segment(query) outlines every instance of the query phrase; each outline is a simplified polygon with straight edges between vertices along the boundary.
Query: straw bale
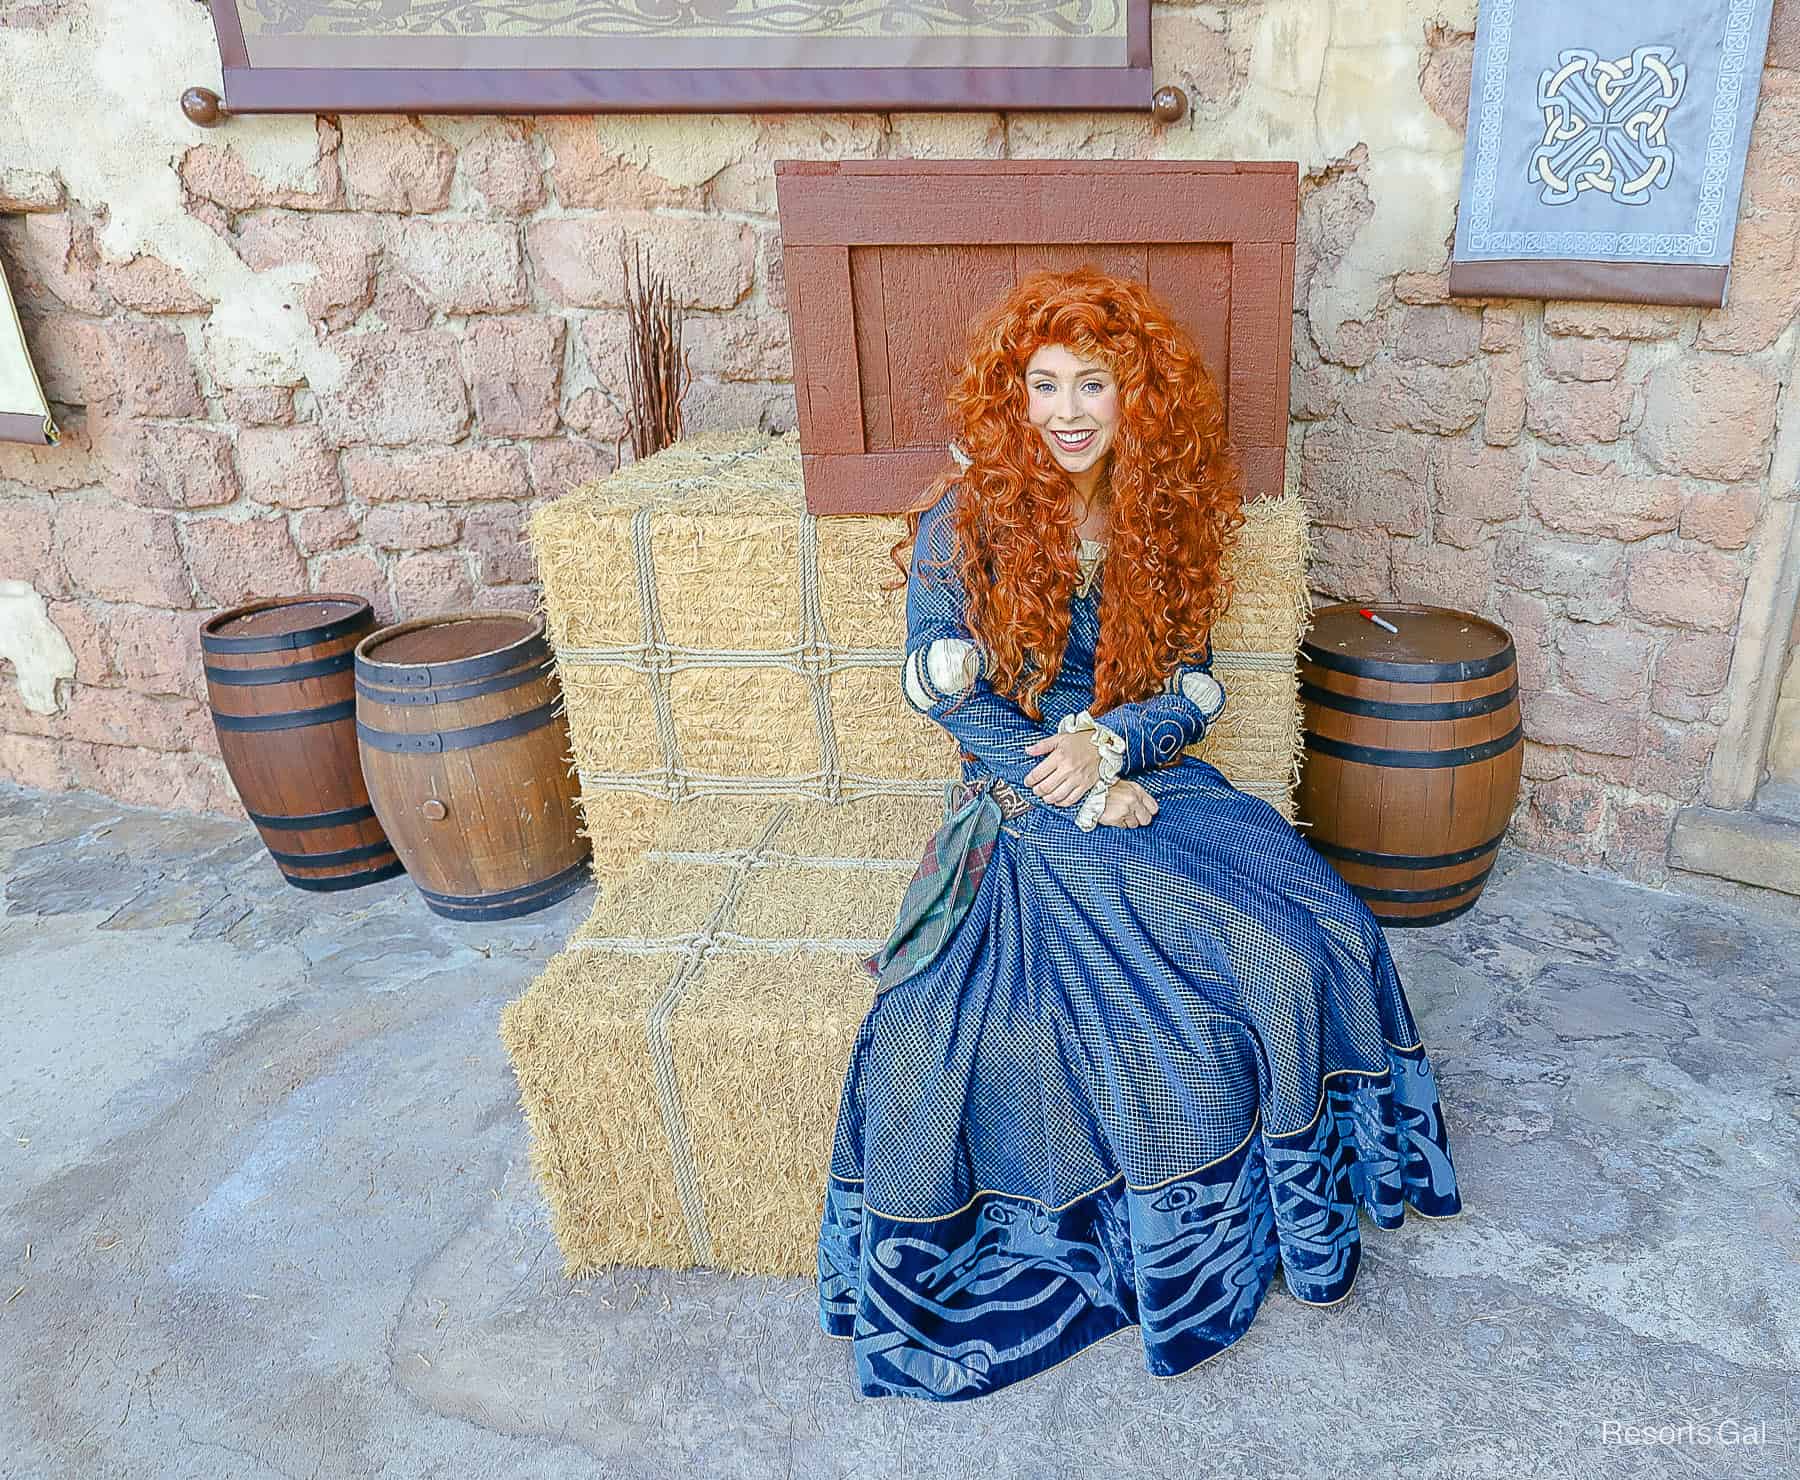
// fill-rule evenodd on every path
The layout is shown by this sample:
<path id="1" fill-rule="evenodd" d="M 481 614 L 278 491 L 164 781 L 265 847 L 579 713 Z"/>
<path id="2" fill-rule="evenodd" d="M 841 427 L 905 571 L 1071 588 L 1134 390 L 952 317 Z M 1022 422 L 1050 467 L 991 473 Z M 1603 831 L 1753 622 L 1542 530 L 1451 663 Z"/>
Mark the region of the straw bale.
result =
<path id="1" fill-rule="evenodd" d="M 553 1232 L 570 1276 L 607 1263 L 644 1267 L 691 1268 L 693 1253 L 682 1215 L 669 1148 L 656 1097 L 637 1077 L 648 1074 L 643 1019 L 671 976 L 676 958 L 664 955 L 597 955 L 569 949 L 555 956 L 524 996 L 508 1004 L 502 1012 L 501 1037 L 515 1070 L 530 1137 L 531 1166 L 550 1208 Z"/>
<path id="2" fill-rule="evenodd" d="M 736 492 L 708 489 L 692 495 L 653 520 L 651 544 L 666 641 L 675 647 L 773 652 L 793 646 L 801 629 L 801 590 L 798 553 L 800 533 L 793 498 L 763 491 Z"/>
<path id="3" fill-rule="evenodd" d="M 709 1267 L 748 1273 L 805 1274 L 813 1268 L 830 1138 L 851 1046 L 873 998 L 873 984 L 858 964 L 890 927 L 916 859 L 917 833 L 868 815 L 873 803 L 830 805 L 729 799 L 697 802 L 679 820 L 679 837 L 660 837 L 633 871 L 597 902 L 589 919 L 502 1019 L 502 1037 L 515 1070 L 532 1140 L 532 1166 L 551 1206 L 552 1226 L 569 1275 L 612 1264 L 691 1268 L 699 1259 L 676 1171 L 678 1154 L 690 1163 L 706 1229 Z M 681 988 L 666 1023 L 680 1122 L 672 1129 L 659 1091 L 648 1029 L 652 1008 L 675 984 Z M 920 799 L 906 799 L 915 820 L 931 826 Z M 872 862 L 876 867 L 831 866 L 844 859 Z M 857 824 L 874 820 L 883 830 L 870 835 Z"/>
<path id="4" fill-rule="evenodd" d="M 804 857 L 860 858 L 908 860 L 916 867 L 925 840 L 943 822 L 945 797 L 940 786 L 916 796 L 885 796 L 857 799 L 838 804 L 794 807 L 774 844 L 781 853 Z"/>
<path id="5" fill-rule="evenodd" d="M 820 736 L 809 679 L 792 669 L 773 666 L 691 667 L 670 674 L 670 699 L 682 762 L 686 768 L 706 775 L 777 777 L 810 775 L 821 770 Z"/>
<path id="6" fill-rule="evenodd" d="M 851 1047 L 873 999 L 873 983 L 848 953 L 797 950 L 781 953 L 729 952 L 712 956 L 672 1021 L 674 1055 L 708 1219 L 713 1268 L 740 1273 L 810 1276 L 816 1272 L 818 1236 L 835 1119 Z"/>
<path id="7" fill-rule="evenodd" d="M 843 668 L 831 676 L 831 706 L 840 765 L 848 775 L 917 779 L 945 778 L 957 775 L 956 746 L 947 742 L 945 730 L 908 705 L 902 697 L 899 658 L 890 663 Z"/>
<path id="8" fill-rule="evenodd" d="M 905 632 L 905 588 L 883 589 L 888 583 L 900 581 L 900 572 L 888 551 L 906 532 L 904 515 L 871 515 L 867 516 L 836 516 L 817 520 L 819 587 L 829 635 L 834 645 L 854 649 L 886 649 L 896 647 Z"/>

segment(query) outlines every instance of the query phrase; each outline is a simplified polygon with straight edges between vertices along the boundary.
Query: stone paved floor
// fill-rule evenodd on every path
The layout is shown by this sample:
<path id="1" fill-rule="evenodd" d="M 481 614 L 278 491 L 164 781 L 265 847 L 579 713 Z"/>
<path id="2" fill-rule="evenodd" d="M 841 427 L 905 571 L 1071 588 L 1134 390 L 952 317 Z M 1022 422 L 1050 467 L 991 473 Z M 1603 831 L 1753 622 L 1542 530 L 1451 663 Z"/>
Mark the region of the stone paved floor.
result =
<path id="1" fill-rule="evenodd" d="M 245 826 L 0 787 L 0 979 L 0 1476 L 259 1477 L 1062 1476 L 1792 1476 L 1800 1473 L 1800 927 L 1505 852 L 1478 909 L 1449 926 L 1390 937 L 1439 1077 L 1468 1210 L 1458 1220 L 1365 1230 L 1365 1266 L 1352 1297 L 1334 1310 L 1303 1309 L 1276 1286 L 1244 1341 L 1183 1379 L 1151 1379 L 1130 1330 L 1012 1391 L 950 1408 L 856 1397 L 846 1347 L 819 1335 L 809 1283 L 635 1271 L 566 1283 L 534 1185 L 496 1017 L 588 907 L 585 894 L 538 918 L 485 928 L 447 923 L 425 911 L 404 879 L 344 895 L 311 895 L 285 887 Z M 1605 1423 L 1761 1422 L 1765 1445 L 1607 1444 Z"/>

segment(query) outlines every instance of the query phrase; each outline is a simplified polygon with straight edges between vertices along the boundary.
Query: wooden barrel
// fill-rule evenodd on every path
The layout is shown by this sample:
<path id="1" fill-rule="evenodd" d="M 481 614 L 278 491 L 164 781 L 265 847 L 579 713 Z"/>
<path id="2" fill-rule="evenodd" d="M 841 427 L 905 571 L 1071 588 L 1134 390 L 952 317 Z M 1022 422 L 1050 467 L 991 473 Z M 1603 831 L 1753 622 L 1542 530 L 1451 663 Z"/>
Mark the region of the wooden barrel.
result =
<path id="1" fill-rule="evenodd" d="M 370 802 L 361 769 L 354 723 L 353 646 L 375 626 L 370 603 L 357 595 L 335 594 L 258 600 L 215 614 L 200 627 L 203 668 L 221 753 L 234 786 L 285 879 L 299 889 L 335 892 L 391 878 L 403 871 Z"/>
<path id="2" fill-rule="evenodd" d="M 528 914 L 563 899 L 587 883 L 588 843 L 579 833 L 576 809 L 577 783 L 570 771 L 568 734 L 552 657 L 542 619 L 519 611 L 454 613 L 392 625 L 365 636 L 355 649 L 356 726 L 370 797 L 396 850 L 431 910 L 455 920 L 492 920 Z"/>
<path id="3" fill-rule="evenodd" d="M 1523 744 L 1515 648 L 1507 630 L 1472 613 L 1428 605 L 1400 604 L 1369 607 L 1400 629 L 1392 634 L 1359 615 L 1356 604 L 1338 604 L 1318 610 L 1299 655 L 1306 756 L 1296 802 L 1297 816 L 1312 825 L 1305 834 L 1386 926 L 1427 926 L 1453 919 L 1473 906 L 1481 892 L 1519 797 Z"/>

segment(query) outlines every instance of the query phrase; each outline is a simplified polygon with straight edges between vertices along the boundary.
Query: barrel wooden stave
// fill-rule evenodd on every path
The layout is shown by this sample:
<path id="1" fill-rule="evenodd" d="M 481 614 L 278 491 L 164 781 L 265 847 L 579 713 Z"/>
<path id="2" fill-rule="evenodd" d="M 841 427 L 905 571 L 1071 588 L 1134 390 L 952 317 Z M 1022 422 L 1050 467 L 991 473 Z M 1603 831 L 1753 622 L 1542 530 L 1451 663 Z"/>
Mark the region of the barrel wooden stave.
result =
<path id="1" fill-rule="evenodd" d="M 1474 633 L 1466 666 L 1451 651 L 1401 665 L 1421 677 L 1431 664 L 1474 669 L 1474 676 L 1416 682 L 1344 670 L 1369 664 L 1309 640 L 1302 648 L 1301 679 L 1309 749 L 1296 801 L 1299 817 L 1313 824 L 1307 837 L 1384 923 L 1397 926 L 1440 924 L 1472 907 L 1480 894 L 1517 801 L 1523 755 L 1516 658 L 1505 630 L 1466 613 L 1421 605 L 1382 606 L 1381 611 L 1415 633 L 1422 618 Z M 1337 630 L 1356 609 L 1347 605 L 1316 612 L 1314 630 Z M 1453 706 L 1480 711 L 1432 717 L 1419 706 Z"/>
<path id="2" fill-rule="evenodd" d="M 357 705 L 363 765 L 377 813 L 430 909 L 451 919 L 505 919 L 546 907 L 586 884 L 588 843 L 580 834 L 566 723 L 560 715 L 560 690 L 541 622 L 525 613 L 454 613 L 382 629 L 358 644 Z M 414 751 L 389 748 L 409 737 L 446 737 L 444 749 Z M 511 622 L 517 638 L 496 651 L 468 653 Z"/>
<path id="3" fill-rule="evenodd" d="M 364 598 L 334 593 L 315 597 L 272 598 L 237 606 L 208 619 L 202 628 L 202 662 L 221 755 L 237 792 L 280 872 L 294 886 L 318 893 L 353 888 L 395 876 L 403 870 L 371 806 L 361 771 L 354 729 L 352 671 L 354 646 L 374 625 L 373 614 Z M 311 714 L 314 722 L 261 727 Z M 312 639 L 321 626 L 340 628 L 336 635 Z M 280 638 L 288 645 L 267 646 Z"/>

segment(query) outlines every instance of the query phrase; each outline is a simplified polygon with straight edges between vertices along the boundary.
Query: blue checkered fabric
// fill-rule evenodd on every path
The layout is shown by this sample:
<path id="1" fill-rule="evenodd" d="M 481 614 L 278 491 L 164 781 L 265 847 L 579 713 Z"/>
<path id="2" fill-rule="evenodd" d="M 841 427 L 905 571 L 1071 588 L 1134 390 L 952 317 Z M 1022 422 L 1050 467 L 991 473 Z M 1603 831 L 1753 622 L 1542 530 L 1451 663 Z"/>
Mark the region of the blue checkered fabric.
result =
<path id="1" fill-rule="evenodd" d="M 1326 1305 L 1346 1295 L 1359 1263 L 1358 1206 L 1380 1227 L 1398 1227 L 1405 1207 L 1438 1218 L 1461 1209 L 1434 1078 L 1378 921 L 1317 851 L 1266 801 L 1235 789 L 1216 767 L 1179 751 L 1201 736 L 1210 715 L 1174 685 L 1153 699 L 1095 716 L 1131 741 L 1127 770 L 1161 805 L 1148 826 L 1077 828 L 1074 807 L 1038 803 L 1002 824 L 974 901 L 928 966 L 878 996 L 854 1043 L 843 1085 L 819 1244 L 820 1325 L 852 1341 L 861 1392 L 949 1400 L 975 1397 L 1047 1368 L 1123 1326 L 1141 1325 L 1149 1370 L 1170 1376 L 1218 1352 L 1247 1330 L 1279 1264 L 1295 1298 Z M 1103 582 L 1075 603 L 1069 647 L 1039 724 L 977 677 L 971 688 L 933 690 L 928 712 L 963 745 L 965 781 L 998 775 L 1035 799 L 1022 779 L 1038 762 L 1021 748 L 1090 703 Z M 917 561 L 948 553 L 950 492 L 922 520 L 908 597 L 908 655 L 945 636 L 969 637 L 954 568 L 922 581 Z M 1174 739 L 1175 762 L 1146 767 Z"/>

